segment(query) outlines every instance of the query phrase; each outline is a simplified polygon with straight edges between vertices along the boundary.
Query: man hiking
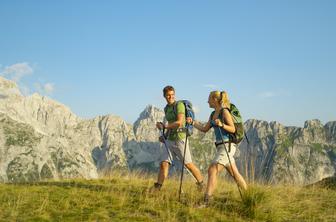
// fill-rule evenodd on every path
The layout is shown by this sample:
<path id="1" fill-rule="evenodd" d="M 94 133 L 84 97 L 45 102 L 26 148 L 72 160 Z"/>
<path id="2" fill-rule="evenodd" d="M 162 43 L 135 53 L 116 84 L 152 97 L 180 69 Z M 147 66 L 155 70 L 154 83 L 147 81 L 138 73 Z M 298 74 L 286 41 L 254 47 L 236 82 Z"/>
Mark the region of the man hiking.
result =
<path id="1" fill-rule="evenodd" d="M 197 181 L 197 186 L 201 191 L 203 187 L 203 177 L 199 169 L 193 164 L 190 151 L 186 137 L 186 132 L 184 129 L 186 123 L 185 112 L 185 105 L 181 102 L 177 102 L 175 99 L 175 89 L 171 86 L 166 86 L 163 90 L 163 95 L 167 102 L 167 105 L 165 109 L 165 117 L 169 124 L 164 124 L 161 122 L 156 122 L 156 127 L 160 130 L 167 130 L 167 139 L 160 137 L 160 142 L 165 142 L 167 149 L 163 154 L 161 158 L 160 168 L 159 170 L 158 179 L 153 188 L 156 190 L 160 190 L 162 186 L 164 181 L 168 177 L 169 168 L 172 163 L 171 157 L 176 156 L 180 160 L 183 166 L 182 162 L 184 159 L 185 166 L 193 175 Z"/>

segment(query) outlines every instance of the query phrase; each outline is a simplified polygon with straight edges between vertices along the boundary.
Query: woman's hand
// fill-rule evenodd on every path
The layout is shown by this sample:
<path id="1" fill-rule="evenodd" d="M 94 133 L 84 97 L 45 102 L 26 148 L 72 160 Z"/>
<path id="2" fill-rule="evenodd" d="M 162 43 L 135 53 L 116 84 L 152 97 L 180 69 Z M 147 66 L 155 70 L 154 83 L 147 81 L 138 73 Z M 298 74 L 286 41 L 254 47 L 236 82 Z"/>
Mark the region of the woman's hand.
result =
<path id="1" fill-rule="evenodd" d="M 215 124 L 219 127 L 223 127 L 223 124 L 220 119 L 216 119 L 215 122 Z"/>

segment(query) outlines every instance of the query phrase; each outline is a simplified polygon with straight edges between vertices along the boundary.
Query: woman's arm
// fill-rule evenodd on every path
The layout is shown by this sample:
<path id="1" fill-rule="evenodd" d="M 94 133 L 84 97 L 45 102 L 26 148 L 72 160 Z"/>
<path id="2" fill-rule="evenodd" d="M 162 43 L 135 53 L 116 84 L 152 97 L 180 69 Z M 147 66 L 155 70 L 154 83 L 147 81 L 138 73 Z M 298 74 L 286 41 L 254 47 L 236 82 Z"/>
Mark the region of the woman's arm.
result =
<path id="1" fill-rule="evenodd" d="M 218 127 L 221 127 L 225 130 L 230 133 L 235 133 L 236 130 L 234 124 L 232 116 L 230 112 L 228 111 L 230 110 L 224 109 L 223 112 L 222 116 L 224 117 L 224 121 L 218 125 L 220 126 Z"/>
<path id="2" fill-rule="evenodd" d="M 200 131 L 205 133 L 209 131 L 211 127 L 210 122 L 210 120 L 209 120 L 204 127 L 203 124 L 199 123 L 200 122 L 194 120 L 193 122 L 193 126 L 197 129 L 200 130 Z"/>

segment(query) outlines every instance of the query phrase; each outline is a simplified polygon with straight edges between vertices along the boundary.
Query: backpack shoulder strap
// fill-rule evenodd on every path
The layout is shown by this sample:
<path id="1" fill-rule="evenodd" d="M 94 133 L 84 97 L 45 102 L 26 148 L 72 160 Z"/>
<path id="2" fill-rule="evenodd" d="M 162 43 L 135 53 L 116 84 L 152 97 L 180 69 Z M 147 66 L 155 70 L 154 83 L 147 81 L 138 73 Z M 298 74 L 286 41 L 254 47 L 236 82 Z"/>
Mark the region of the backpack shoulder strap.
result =
<path id="1" fill-rule="evenodd" d="M 184 102 L 181 100 L 177 101 L 176 101 L 174 106 L 173 109 L 176 116 L 177 116 L 177 108 L 178 104 L 182 103 L 186 110 L 186 108 Z"/>
<path id="2" fill-rule="evenodd" d="M 211 111 L 213 112 L 210 114 L 210 119 L 212 120 L 213 117 L 215 113 L 215 111 Z"/>
<path id="3" fill-rule="evenodd" d="M 168 103 L 164 108 L 164 113 L 166 114 L 168 107 Z"/>
<path id="4" fill-rule="evenodd" d="M 230 105 L 230 108 L 226 107 L 222 108 L 224 111 L 225 109 L 228 110 L 231 114 L 232 106 L 233 105 Z"/>
<path id="5" fill-rule="evenodd" d="M 175 115 L 175 119 L 177 119 L 177 107 L 180 102 L 184 102 L 182 101 L 176 101 L 173 107 L 173 111 Z M 165 114 L 168 108 L 168 104 L 167 104 L 164 110 L 165 110 Z"/>
<path id="6" fill-rule="evenodd" d="M 209 120 L 212 122 L 213 117 L 215 113 L 215 111 L 211 111 L 213 112 L 210 114 Z M 214 127 L 212 126 L 214 125 L 210 124 L 210 128 Z"/>
<path id="7" fill-rule="evenodd" d="M 175 115 L 177 115 L 177 106 L 179 102 L 182 102 L 180 101 L 176 101 L 173 107 L 173 112 L 174 110 Z M 168 104 L 167 104 L 164 109 L 165 114 L 166 113 L 169 106 Z"/>
<path id="8" fill-rule="evenodd" d="M 231 115 L 231 110 L 230 109 L 225 107 L 226 108 L 222 108 L 221 111 L 220 115 L 221 115 L 224 120 L 224 110 L 228 110 Z"/>

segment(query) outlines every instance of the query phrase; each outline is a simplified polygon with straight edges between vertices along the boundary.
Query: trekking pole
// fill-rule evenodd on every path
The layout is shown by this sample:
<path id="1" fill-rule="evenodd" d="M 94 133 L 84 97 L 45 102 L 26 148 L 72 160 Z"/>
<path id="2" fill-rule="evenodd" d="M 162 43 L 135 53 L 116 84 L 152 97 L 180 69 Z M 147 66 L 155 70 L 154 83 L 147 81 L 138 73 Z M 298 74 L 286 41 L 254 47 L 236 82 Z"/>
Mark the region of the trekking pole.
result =
<path id="1" fill-rule="evenodd" d="M 179 200 L 181 203 L 181 198 L 182 184 L 184 172 L 185 164 L 185 157 L 187 144 L 188 134 L 186 131 L 186 137 L 184 151 L 183 158 L 181 174 L 180 182 L 179 193 Z"/>
<path id="2" fill-rule="evenodd" d="M 243 201 L 243 198 L 241 190 L 237 180 L 236 180 L 233 169 L 229 154 L 226 148 L 223 137 L 221 130 L 219 126 L 217 126 L 219 129 L 220 134 L 223 144 L 225 151 L 229 161 L 230 166 L 232 173 L 232 175 L 230 174 L 233 178 L 235 181 L 237 185 L 240 196 Z M 229 149 L 231 149 L 231 141 L 229 141 Z"/>
<path id="3" fill-rule="evenodd" d="M 164 147 L 165 147 L 168 154 L 168 158 L 172 164 L 172 166 L 174 166 L 173 159 L 173 157 L 172 157 L 170 152 L 169 151 L 167 144 L 166 139 L 164 135 L 163 130 L 161 131 L 160 129 L 160 135 L 163 140 Z"/>
<path id="4" fill-rule="evenodd" d="M 164 145 L 168 154 L 168 157 L 171 162 L 172 162 L 172 166 L 174 167 L 176 173 L 175 164 L 173 162 L 173 157 L 171 156 L 171 152 L 172 152 L 177 159 L 182 163 L 182 162 L 173 150 L 171 150 L 169 149 L 167 143 L 166 145 L 166 140 L 164 136 L 162 131 L 160 131 L 160 135 L 162 136 Z M 190 170 L 186 168 L 187 172 L 196 180 L 194 181 L 197 181 L 196 177 L 189 171 Z M 169 150 L 171 151 L 170 153 Z"/>

